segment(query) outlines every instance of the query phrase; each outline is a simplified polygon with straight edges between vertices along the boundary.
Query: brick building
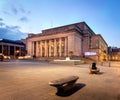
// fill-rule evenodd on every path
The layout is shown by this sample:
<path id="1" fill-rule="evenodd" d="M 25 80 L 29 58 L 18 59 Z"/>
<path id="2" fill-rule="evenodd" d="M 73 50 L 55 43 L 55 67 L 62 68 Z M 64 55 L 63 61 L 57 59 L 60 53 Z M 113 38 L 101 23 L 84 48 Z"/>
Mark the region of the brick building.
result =
<path id="1" fill-rule="evenodd" d="M 69 56 L 80 57 L 88 57 L 95 60 L 102 60 L 107 59 L 107 44 L 104 39 L 103 39 L 101 35 L 96 35 L 88 25 L 84 22 L 79 22 L 81 23 L 77 23 L 64 26 L 54 28 L 43 30 L 42 29 L 42 33 L 36 34 L 29 34 L 26 43 L 27 41 L 27 51 L 28 55 L 32 56 L 41 57 L 65 57 Z M 92 55 L 90 54 L 94 52 L 95 55 Z M 86 53 L 88 53 L 91 55 L 86 55 Z M 103 54 L 100 53 L 104 52 L 103 53 Z"/>

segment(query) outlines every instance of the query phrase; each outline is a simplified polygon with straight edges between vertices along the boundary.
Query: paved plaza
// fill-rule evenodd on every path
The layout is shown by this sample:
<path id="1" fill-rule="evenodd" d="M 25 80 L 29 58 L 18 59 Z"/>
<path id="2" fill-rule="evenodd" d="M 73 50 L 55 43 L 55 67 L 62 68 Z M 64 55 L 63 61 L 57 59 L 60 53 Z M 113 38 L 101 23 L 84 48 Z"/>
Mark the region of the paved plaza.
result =
<path id="1" fill-rule="evenodd" d="M 90 65 L 86 64 L 66 66 L 64 65 L 50 64 L 49 62 L 39 61 L 29 61 L 11 60 L 13 61 L 8 61 L 0 62 L 0 100 L 120 100 L 120 67 L 113 67 L 115 66 L 110 67 L 97 65 L 100 69 L 100 73 L 98 74 L 89 74 L 88 70 Z M 67 94 L 62 96 L 56 95 L 57 90 L 56 89 L 56 88 L 49 85 L 49 81 L 54 80 L 61 78 L 63 78 L 68 76 L 72 76 L 74 75 L 79 76 L 79 79 L 77 80 L 75 89 L 74 89 Z"/>

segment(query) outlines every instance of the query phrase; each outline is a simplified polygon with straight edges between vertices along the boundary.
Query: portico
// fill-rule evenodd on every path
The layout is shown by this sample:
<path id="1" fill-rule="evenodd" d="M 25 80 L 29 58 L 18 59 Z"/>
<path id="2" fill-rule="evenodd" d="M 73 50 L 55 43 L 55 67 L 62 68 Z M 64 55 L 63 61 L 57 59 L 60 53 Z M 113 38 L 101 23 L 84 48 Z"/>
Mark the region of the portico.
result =
<path id="1" fill-rule="evenodd" d="M 51 38 L 47 36 L 42 36 L 38 39 L 40 40 L 37 40 L 38 37 L 37 36 L 34 42 L 33 40 L 31 41 L 29 40 L 27 47 L 29 47 L 28 52 L 28 54 L 30 54 L 34 55 L 38 57 L 65 57 L 69 55 L 69 53 L 68 49 L 70 49 L 70 44 L 68 44 L 69 38 L 70 40 L 69 36 L 67 36 L 57 37 L 58 35 L 56 37 L 52 36 L 51 37 Z"/>
<path id="2" fill-rule="evenodd" d="M 67 37 L 63 37 L 61 38 L 57 38 L 48 40 L 46 39 L 47 40 L 36 41 L 32 41 L 33 52 L 34 50 L 33 55 L 34 55 L 42 57 L 46 57 L 61 56 L 67 56 L 67 51 L 66 53 L 67 47 L 67 43 L 66 45 L 67 41 Z"/>

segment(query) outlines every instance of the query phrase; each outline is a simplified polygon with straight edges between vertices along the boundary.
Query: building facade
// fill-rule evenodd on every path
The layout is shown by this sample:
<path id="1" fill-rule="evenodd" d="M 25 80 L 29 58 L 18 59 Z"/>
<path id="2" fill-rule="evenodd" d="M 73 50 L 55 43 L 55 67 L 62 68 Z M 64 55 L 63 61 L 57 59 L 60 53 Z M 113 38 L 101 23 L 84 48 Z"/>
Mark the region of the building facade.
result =
<path id="1" fill-rule="evenodd" d="M 26 55 L 25 44 L 24 43 L 20 41 L 16 41 L 5 39 L 1 39 L 0 42 L 0 54 L 3 54 L 4 56 L 4 58 L 10 58 L 8 59 L 18 58 L 20 56 L 25 56 Z"/>
<path id="2" fill-rule="evenodd" d="M 108 47 L 109 60 L 118 61 L 120 61 L 120 48 L 114 47 Z"/>
<path id="3" fill-rule="evenodd" d="M 89 51 L 91 52 L 95 52 L 96 54 L 97 55 L 90 56 L 88 57 L 92 57 L 91 58 L 96 60 L 99 61 L 107 61 L 109 57 L 108 54 L 108 46 L 106 42 L 100 34 L 97 34 L 91 37 L 91 45 Z"/>
<path id="4" fill-rule="evenodd" d="M 59 27 L 43 30 L 42 33 L 36 34 L 29 34 L 26 43 L 27 41 L 27 54 L 31 56 L 42 57 L 63 57 L 72 56 L 81 57 L 85 57 L 85 52 L 91 52 L 92 46 L 93 48 L 94 43 L 92 38 L 97 38 L 97 36 L 88 25 L 84 22 L 79 22 L 81 23 L 77 23 L 69 25 Z M 107 47 L 107 45 L 105 41 L 103 39 L 105 47 Z M 99 38 L 102 39 L 104 38 Z M 96 53 L 96 50 L 95 51 Z"/>

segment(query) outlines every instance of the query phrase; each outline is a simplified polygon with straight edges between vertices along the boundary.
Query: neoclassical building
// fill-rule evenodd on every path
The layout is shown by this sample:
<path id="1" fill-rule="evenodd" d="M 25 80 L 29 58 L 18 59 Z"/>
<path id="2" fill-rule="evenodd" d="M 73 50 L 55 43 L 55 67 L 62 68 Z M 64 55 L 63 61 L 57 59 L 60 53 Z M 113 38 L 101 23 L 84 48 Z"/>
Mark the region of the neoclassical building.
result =
<path id="1" fill-rule="evenodd" d="M 27 40 L 26 39 L 27 45 L 27 54 L 31 56 L 42 57 L 63 57 L 72 56 L 81 57 L 85 57 L 85 56 L 94 58 L 98 60 L 101 57 L 98 58 L 94 57 L 92 56 L 96 56 L 98 57 L 98 55 L 100 56 L 99 51 L 100 51 L 99 49 L 105 53 L 107 53 L 107 44 L 104 39 L 103 39 L 101 35 L 96 35 L 88 25 L 84 22 L 79 22 L 81 23 L 77 23 L 63 26 L 49 29 L 43 30 L 42 29 L 42 33 L 36 34 L 29 34 Z M 96 55 L 85 55 L 87 51 L 87 53 L 94 52 L 96 52 Z M 94 46 L 95 45 L 99 45 L 99 47 L 97 47 L 97 49 L 93 48 Z M 105 56 L 104 58 L 106 58 Z"/>

